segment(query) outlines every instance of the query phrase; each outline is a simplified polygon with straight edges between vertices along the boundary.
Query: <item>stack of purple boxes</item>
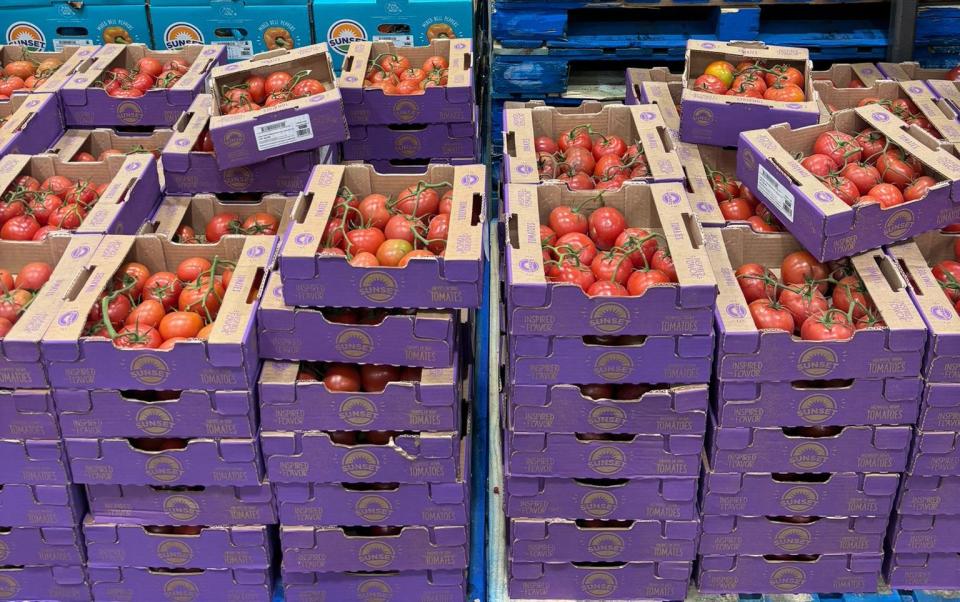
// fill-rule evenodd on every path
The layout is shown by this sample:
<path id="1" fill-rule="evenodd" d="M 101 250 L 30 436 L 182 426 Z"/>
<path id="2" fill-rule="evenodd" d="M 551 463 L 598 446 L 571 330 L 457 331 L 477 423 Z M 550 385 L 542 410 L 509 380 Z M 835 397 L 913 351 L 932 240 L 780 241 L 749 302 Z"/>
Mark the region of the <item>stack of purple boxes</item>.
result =
<path id="1" fill-rule="evenodd" d="M 399 599 L 463 600 L 469 545 L 469 409 L 464 401 L 470 390 L 469 338 L 465 328 L 466 317 L 481 301 L 483 228 L 485 176 L 483 166 L 431 166 L 424 175 L 379 175 L 368 165 L 316 166 L 305 189 L 303 213 L 286 233 L 277 270 L 270 274 L 260 313 L 260 354 L 266 359 L 259 383 L 263 450 L 267 474 L 274 485 L 279 513 L 283 584 L 287 601 Z M 452 184 L 451 237 L 456 233 L 457 247 L 448 247 L 444 258 L 415 261 L 401 268 L 381 269 L 353 267 L 341 256 L 317 255 L 319 237 L 338 197 L 361 199 L 375 192 L 393 196 L 421 181 Z"/>
<path id="2" fill-rule="evenodd" d="M 343 158 L 349 161 L 363 161 L 373 165 L 381 173 L 418 173 L 430 162 L 464 165 L 475 163 L 479 156 L 478 114 L 473 68 L 473 46 L 470 38 L 435 39 L 426 47 L 397 47 L 390 41 L 356 42 L 351 44 L 338 81 L 351 138 L 343 143 Z M 407 61 L 414 73 L 421 68 L 428 77 L 439 78 L 435 65 L 447 63 L 447 72 L 438 86 L 432 84 L 412 93 L 387 92 L 365 81 L 368 71 L 381 72 L 379 64 L 406 65 Z"/>

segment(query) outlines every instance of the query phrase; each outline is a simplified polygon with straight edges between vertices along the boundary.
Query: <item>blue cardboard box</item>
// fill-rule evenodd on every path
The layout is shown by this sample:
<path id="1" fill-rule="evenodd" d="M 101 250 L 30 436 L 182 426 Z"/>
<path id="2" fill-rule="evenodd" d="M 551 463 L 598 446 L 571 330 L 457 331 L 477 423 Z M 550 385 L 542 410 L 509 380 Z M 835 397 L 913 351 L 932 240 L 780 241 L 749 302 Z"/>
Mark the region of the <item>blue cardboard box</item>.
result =
<path id="1" fill-rule="evenodd" d="M 298 48 L 312 44 L 308 0 L 213 0 L 206 2 L 199 0 L 150 0 L 150 12 L 155 49 L 175 50 L 187 44 L 223 44 L 227 46 L 227 61 L 235 61 L 247 59 L 258 53 L 279 48 Z"/>
<path id="2" fill-rule="evenodd" d="M 433 39 L 458 37 L 473 38 L 473 0 L 312 0 L 314 36 L 317 42 L 327 42 L 334 68 L 338 73 L 352 41 L 389 41 L 398 47 L 427 46 Z"/>
<path id="3" fill-rule="evenodd" d="M 151 43 L 145 0 L 88 0 L 69 2 L 62 0 L 0 0 L 0 29 L 4 34 L 4 43 L 22 45 L 34 50 L 59 50 L 66 45 L 98 45 L 106 43 Z"/>

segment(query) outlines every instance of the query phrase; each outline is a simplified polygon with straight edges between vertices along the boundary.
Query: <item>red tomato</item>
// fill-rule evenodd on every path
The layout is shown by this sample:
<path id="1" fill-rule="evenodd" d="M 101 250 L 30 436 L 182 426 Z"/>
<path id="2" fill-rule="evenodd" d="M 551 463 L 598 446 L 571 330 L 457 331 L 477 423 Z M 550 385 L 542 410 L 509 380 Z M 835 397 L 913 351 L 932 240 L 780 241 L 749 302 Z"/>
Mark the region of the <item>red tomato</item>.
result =
<path id="1" fill-rule="evenodd" d="M 639 228 L 631 227 L 623 230 L 614 242 L 615 246 L 626 252 L 629 252 L 629 256 L 632 261 L 635 268 L 642 269 L 650 267 L 650 263 L 658 247 L 657 237 L 653 236 L 646 230 Z"/>
<path id="2" fill-rule="evenodd" d="M 176 305 L 182 289 L 182 283 L 174 273 L 164 271 L 155 273 L 148 278 L 144 284 L 142 296 L 143 300 L 153 299 L 161 302 L 165 310 L 169 310 Z"/>
<path id="3" fill-rule="evenodd" d="M 387 207 L 388 200 L 386 196 L 376 193 L 365 196 L 359 204 L 358 210 L 363 222 L 371 227 L 383 229 L 389 220 L 391 215 Z M 349 221 L 353 224 L 358 223 L 355 216 Z"/>
<path id="4" fill-rule="evenodd" d="M 290 74 L 284 71 L 276 71 L 267 76 L 264 82 L 264 92 L 269 96 L 276 92 L 284 91 L 293 78 Z"/>
<path id="5" fill-rule="evenodd" d="M 20 215 L 12 218 L 5 222 L 0 229 L 0 239 L 26 241 L 32 240 L 34 235 L 39 230 L 40 225 L 34 217 L 29 215 Z"/>
<path id="6" fill-rule="evenodd" d="M 721 79 L 713 75 L 707 74 L 703 74 L 695 79 L 693 89 L 699 91 L 720 95 L 725 94 L 729 88 Z"/>
<path id="7" fill-rule="evenodd" d="M 565 282 L 577 285 L 586 293 L 595 281 L 595 277 L 592 272 L 588 267 L 570 262 L 561 262 L 556 274 L 550 279 L 557 282 Z"/>
<path id="8" fill-rule="evenodd" d="M 294 98 L 301 98 L 323 93 L 326 89 L 324 85 L 318 80 L 311 78 L 307 78 L 301 80 L 294 85 L 291 90 L 291 96 Z"/>
<path id="9" fill-rule="evenodd" d="M 142 325 L 124 326 L 113 341 L 114 345 L 121 348 L 149 348 L 154 349 L 159 347 L 163 341 L 162 337 L 158 331 L 153 327 Z"/>
<path id="10" fill-rule="evenodd" d="M 951 260 L 943 260 L 933 266 L 932 273 L 953 304 L 960 301 L 960 262 Z"/>
<path id="11" fill-rule="evenodd" d="M 365 252 L 375 255 L 380 246 L 384 243 L 386 239 L 383 231 L 378 228 L 370 227 L 348 231 L 346 235 L 346 253 L 354 255 Z"/>
<path id="12" fill-rule="evenodd" d="M 758 215 L 754 215 L 747 219 L 747 221 L 754 232 L 763 233 L 773 233 L 778 232 L 781 230 Z"/>
<path id="13" fill-rule="evenodd" d="M 0 293 L 5 293 L 11 291 L 15 286 L 14 282 L 14 278 L 10 271 L 5 269 L 0 268 Z"/>
<path id="14" fill-rule="evenodd" d="M 145 73 L 155 78 L 163 71 L 163 64 L 158 60 L 151 57 L 142 57 L 137 64 L 137 70 L 141 73 Z"/>
<path id="15" fill-rule="evenodd" d="M 832 295 L 833 307 L 834 307 L 845 313 L 849 313 L 851 306 L 853 307 L 853 318 L 856 319 L 863 317 L 872 305 L 868 298 L 865 286 L 861 279 L 855 275 L 849 275 L 839 280 L 833 291 Z"/>
<path id="16" fill-rule="evenodd" d="M 432 258 L 436 256 L 430 251 L 425 249 L 415 249 L 403 257 L 397 267 L 405 267 L 412 260 L 418 258 Z"/>
<path id="17" fill-rule="evenodd" d="M 156 78 L 146 73 L 138 73 L 133 79 L 130 84 L 130 89 L 140 90 L 141 94 L 147 92 L 155 86 L 156 82 Z"/>
<path id="18" fill-rule="evenodd" d="M 201 257 L 190 257 L 180 262 L 176 270 L 177 277 L 184 283 L 190 283 L 195 281 L 202 275 L 209 272 L 212 266 L 210 261 Z"/>
<path id="19" fill-rule="evenodd" d="M 35 194 L 30 202 L 29 207 L 32 214 L 41 226 L 47 224 L 52 213 L 57 209 L 63 206 L 63 201 L 57 196 L 53 194 Z"/>
<path id="20" fill-rule="evenodd" d="M 4 337 L 13 327 L 13 323 L 9 319 L 5 318 L 0 318 L 0 338 Z"/>
<path id="21" fill-rule="evenodd" d="M 191 338 L 196 336 L 204 325 L 203 320 L 199 314 L 192 311 L 176 311 L 163 316 L 159 323 L 159 332 L 164 339 L 168 339 L 177 337 L 186 338 Z"/>
<path id="22" fill-rule="evenodd" d="M 860 193 L 855 183 L 843 176 L 830 176 L 824 179 L 824 184 L 829 188 L 831 192 L 837 196 L 848 205 L 852 205 L 856 203 Z"/>
<path id="23" fill-rule="evenodd" d="M 614 246 L 617 239 L 626 227 L 626 219 L 620 211 L 612 207 L 602 207 L 592 212 L 588 220 L 589 235 L 596 243 L 597 247 L 601 250 L 609 250 Z"/>
<path id="24" fill-rule="evenodd" d="M 362 251 L 355 254 L 352 259 L 349 260 L 350 265 L 354 267 L 374 267 L 379 266 L 379 262 L 374 254 L 366 251 Z"/>
<path id="25" fill-rule="evenodd" d="M 590 174 L 595 172 L 596 166 L 596 160 L 593 155 L 591 150 L 580 146 L 571 146 L 561 152 L 561 161 L 557 166 L 558 172 L 565 172 L 570 176 L 570 172 Z"/>
<path id="26" fill-rule="evenodd" d="M 577 232 L 571 232 L 562 236 L 557 240 L 556 249 L 560 256 L 558 260 L 568 259 L 575 256 L 582 265 L 589 266 L 593 261 L 597 253 L 597 248 L 593 240 L 584 234 Z"/>
<path id="27" fill-rule="evenodd" d="M 737 197 L 739 193 L 740 185 L 732 178 L 718 171 L 714 171 L 710 175 L 712 182 L 712 186 L 717 203 L 731 200 Z"/>
<path id="28" fill-rule="evenodd" d="M 792 333 L 795 327 L 794 318 L 791 313 L 779 303 L 770 299 L 758 299 L 749 303 L 748 307 L 756 327 L 761 330 L 781 330 Z"/>
<path id="29" fill-rule="evenodd" d="M 622 138 L 614 135 L 606 136 L 600 135 L 600 139 L 593 145 L 592 151 L 595 159 L 599 161 L 601 157 L 611 155 L 619 158 L 625 154 L 627 149 L 627 145 Z"/>
<path id="30" fill-rule="evenodd" d="M 437 213 L 440 197 L 436 187 L 430 187 L 422 182 L 414 186 L 410 186 L 401 191 L 398 195 L 396 204 L 393 208 L 398 212 L 419 217 Z"/>
<path id="31" fill-rule="evenodd" d="M 799 103 L 805 101 L 805 96 L 802 88 L 793 84 L 777 82 L 777 83 L 767 88 L 763 95 L 764 99 L 773 101 Z"/>
<path id="32" fill-rule="evenodd" d="M 376 253 L 377 259 L 380 265 L 390 267 L 398 266 L 400 262 L 407 254 L 413 250 L 411 243 L 405 240 L 396 239 L 386 240 L 378 247 Z"/>
<path id="33" fill-rule="evenodd" d="M 225 292 L 221 283 L 215 280 L 211 283 L 209 277 L 205 277 L 186 285 L 181 292 L 178 301 L 178 307 L 179 311 L 195 312 L 201 315 L 206 321 L 211 322 L 215 319 L 221 305 Z"/>
<path id="34" fill-rule="evenodd" d="M 781 277 L 784 283 L 790 285 L 796 285 L 815 284 L 822 294 L 828 288 L 825 280 L 828 275 L 827 267 L 806 251 L 796 251 L 786 255 L 781 264 Z"/>
<path id="35" fill-rule="evenodd" d="M 360 375 L 355 366 L 344 364 L 329 364 L 324 371 L 323 383 L 328 390 L 334 392 L 342 391 L 351 392 L 361 392 L 361 380 Z"/>
<path id="36" fill-rule="evenodd" d="M 149 299 L 142 302 L 130 312 L 125 320 L 125 325 L 129 326 L 138 324 L 144 326 L 157 327 L 164 316 L 164 306 L 158 301 L 153 299 Z"/>
<path id="37" fill-rule="evenodd" d="M 877 159 L 876 166 L 879 171 L 884 182 L 896 185 L 899 188 L 903 188 L 909 185 L 916 177 L 916 172 L 911 164 L 906 160 L 903 152 L 898 149 L 890 149 L 885 152 L 880 154 Z"/>
<path id="38" fill-rule="evenodd" d="M 545 152 L 551 154 L 555 153 L 559 151 L 559 147 L 555 141 L 549 136 L 540 136 L 535 138 L 534 144 L 536 153 Z"/>
<path id="39" fill-rule="evenodd" d="M 265 101 L 267 94 L 265 87 L 265 78 L 258 75 L 250 75 L 245 79 L 243 85 L 251 98 L 256 104 L 261 104 Z"/>
<path id="40" fill-rule="evenodd" d="M 789 289 L 782 289 L 778 298 L 779 303 L 784 307 L 793 315 L 795 324 L 801 324 L 810 316 L 817 312 L 826 311 L 828 307 L 826 298 L 818 289 L 807 286 L 797 287 L 797 290 Z"/>
<path id="41" fill-rule="evenodd" d="M 589 226 L 587 217 L 578 209 L 574 209 L 567 205 L 558 205 L 552 209 L 548 217 L 549 227 L 559 236 L 572 232 L 587 233 Z"/>
<path id="42" fill-rule="evenodd" d="M 93 162 L 97 160 L 92 154 L 82 151 L 75 154 L 71 160 L 75 162 Z"/>
<path id="43" fill-rule="evenodd" d="M 826 177 L 836 170 L 838 165 L 831 156 L 825 154 L 815 153 L 803 158 L 799 163 L 811 173 L 820 177 Z"/>
<path id="44" fill-rule="evenodd" d="M 3 290 L 8 291 L 13 288 L 14 284 L 18 288 L 33 292 L 38 292 L 49 279 L 52 273 L 52 268 L 47 262 L 30 262 L 21 267 L 14 280 L 10 278 L 9 272 L 0 277 L 2 284 Z"/>
<path id="45" fill-rule="evenodd" d="M 904 189 L 903 194 L 904 200 L 908 202 L 911 201 L 918 200 L 926 196 L 929 190 L 929 188 L 936 185 L 936 181 L 931 176 L 920 176 Z"/>
<path id="46" fill-rule="evenodd" d="M 38 189 L 41 190 L 48 191 L 62 198 L 66 192 L 73 184 L 73 182 L 64 176 L 55 175 L 47 178 L 40 185 Z"/>
<path id="47" fill-rule="evenodd" d="M 150 270 L 143 264 L 136 262 L 128 262 L 121 267 L 114 279 L 114 283 L 117 288 L 127 288 L 127 294 L 134 298 L 139 298 L 147 281 L 150 276 Z"/>
<path id="48" fill-rule="evenodd" d="M 239 231 L 240 225 L 240 218 L 238 214 L 231 212 L 221 212 L 214 215 L 207 224 L 205 228 L 205 237 L 207 242 L 212 243 L 218 242 L 224 235 L 235 234 Z"/>
<path id="49" fill-rule="evenodd" d="M 384 72 L 391 72 L 398 75 L 410 68 L 411 63 L 409 59 L 401 55 L 387 55 L 379 61 L 379 65 Z"/>
<path id="50" fill-rule="evenodd" d="M 278 231 L 280 220 L 275 216 L 271 214 L 263 212 L 258 212 L 246 218 L 241 227 L 244 233 L 250 235 L 276 235 Z"/>
<path id="51" fill-rule="evenodd" d="M 815 141 L 813 147 L 813 152 L 831 157 L 837 166 L 842 166 L 848 163 L 853 163 L 861 161 L 862 149 L 852 136 L 836 130 L 832 130 L 819 135 Z"/>
<path id="52" fill-rule="evenodd" d="M 588 297 L 604 297 L 627 296 L 627 289 L 620 283 L 607 280 L 598 280 L 591 285 L 587 291 Z"/>
<path id="53" fill-rule="evenodd" d="M 855 137 L 855 141 L 862 149 L 862 155 L 867 161 L 874 160 L 884 149 L 886 145 L 886 137 L 878 131 L 872 128 L 865 128 Z"/>
<path id="54" fill-rule="evenodd" d="M 441 213 L 430 220 L 426 237 L 429 242 L 428 249 L 432 252 L 439 255 L 445 250 L 449 231 L 449 223 L 450 219 L 449 214 Z"/>
<path id="55" fill-rule="evenodd" d="M 802 325 L 800 331 L 801 338 L 805 340 L 846 340 L 852 337 L 854 333 L 854 328 L 842 312 L 833 310 L 818 313 L 808 318 Z"/>
<path id="56" fill-rule="evenodd" d="M 711 75 L 721 80 L 725 85 L 729 87 L 733 81 L 735 76 L 735 68 L 730 62 L 719 60 L 710 63 L 704 70 L 704 74 Z"/>
<path id="57" fill-rule="evenodd" d="M 597 254 L 590 264 L 591 269 L 597 281 L 613 281 L 623 285 L 626 283 L 633 270 L 632 263 L 629 258 L 620 253 L 612 252 Z"/>
<path id="58" fill-rule="evenodd" d="M 884 183 L 875 186 L 869 190 L 868 195 L 878 201 L 882 208 L 886 208 L 898 205 L 904 203 L 904 197 L 898 188 L 891 184 Z"/>
<path id="59" fill-rule="evenodd" d="M 641 296 L 649 287 L 659 284 L 667 284 L 671 283 L 670 277 L 665 273 L 657 269 L 638 269 L 631 274 L 627 282 L 627 289 L 630 296 Z"/>
<path id="60" fill-rule="evenodd" d="M 390 382 L 399 381 L 401 373 L 401 369 L 395 366 L 383 365 L 365 364 L 360 366 L 360 377 L 362 389 L 365 392 L 379 393 L 383 391 Z"/>
<path id="61" fill-rule="evenodd" d="M 736 269 L 735 274 L 738 283 L 748 304 L 759 299 L 771 299 L 775 298 L 777 278 L 771 270 L 757 263 L 746 263 Z"/>
<path id="62" fill-rule="evenodd" d="M 651 267 L 666 274 L 671 282 L 678 282 L 678 278 L 675 266 L 672 257 L 666 247 L 659 247 L 652 257 L 651 263 Z"/>
<path id="63" fill-rule="evenodd" d="M 765 81 L 768 86 L 772 86 L 777 83 L 784 84 L 791 84 L 801 89 L 804 84 L 803 74 L 795 68 L 782 64 L 771 67 L 765 75 Z"/>
<path id="64" fill-rule="evenodd" d="M 580 147 L 585 149 L 591 151 L 593 147 L 593 143 L 590 135 L 591 129 L 589 125 L 582 125 L 561 133 L 557 140 L 560 151 L 565 151 L 570 148 L 575 147 Z"/>
<path id="65" fill-rule="evenodd" d="M 858 190 L 860 195 L 868 194 L 871 189 L 882 181 L 879 171 L 874 166 L 863 163 L 847 163 L 841 172 L 841 175 L 854 183 Z"/>
<path id="66" fill-rule="evenodd" d="M 719 203 L 719 209 L 725 220 L 730 221 L 743 221 L 748 219 L 754 212 L 753 208 L 746 200 L 739 198 L 735 198 L 730 200 Z"/>

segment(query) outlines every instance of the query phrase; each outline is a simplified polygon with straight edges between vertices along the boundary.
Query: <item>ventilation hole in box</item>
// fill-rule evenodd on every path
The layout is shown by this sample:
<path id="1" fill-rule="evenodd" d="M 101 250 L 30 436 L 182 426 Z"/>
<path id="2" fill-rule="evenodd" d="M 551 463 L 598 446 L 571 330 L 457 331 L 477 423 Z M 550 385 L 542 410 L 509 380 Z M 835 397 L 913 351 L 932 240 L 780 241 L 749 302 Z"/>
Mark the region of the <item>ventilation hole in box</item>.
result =
<path id="1" fill-rule="evenodd" d="M 586 529 L 625 529 L 629 528 L 634 524 L 634 520 L 609 520 L 587 519 L 576 519 L 575 523 L 579 528 Z"/>
<path id="2" fill-rule="evenodd" d="M 470 222 L 471 226 L 475 226 L 480 223 L 483 210 L 483 195 L 480 193 L 473 193 L 472 200 L 470 218 Z"/>
<path id="3" fill-rule="evenodd" d="M 394 491 L 399 490 L 400 484 L 397 482 L 391 482 L 387 483 L 341 483 L 342 488 L 348 491 L 366 492 L 371 491 Z"/>
<path id="4" fill-rule="evenodd" d="M 890 287 L 894 292 L 898 292 L 904 289 L 906 284 L 890 258 L 885 255 L 879 254 L 874 254 L 873 259 L 879 268 L 881 273 Z"/>
<path id="5" fill-rule="evenodd" d="M 248 33 L 246 29 L 240 28 L 218 28 L 213 31 L 215 36 L 222 39 L 237 39 L 239 40 L 246 39 Z"/>
<path id="6" fill-rule="evenodd" d="M 783 483 L 827 483 L 833 475 L 830 473 L 772 473 L 771 478 L 773 481 Z"/>
<path id="7" fill-rule="evenodd" d="M 842 433 L 844 426 L 805 426 L 803 427 L 784 427 L 781 429 L 784 435 L 788 437 L 819 438 L 825 438 L 834 437 Z"/>
<path id="8" fill-rule="evenodd" d="M 793 389 L 802 390 L 814 390 L 848 388 L 853 385 L 855 379 L 832 379 L 830 380 L 795 380 L 790 383 Z"/>
<path id="9" fill-rule="evenodd" d="M 87 28 L 78 26 L 64 26 L 56 28 L 56 33 L 58 37 L 83 37 L 89 35 L 89 31 Z"/>

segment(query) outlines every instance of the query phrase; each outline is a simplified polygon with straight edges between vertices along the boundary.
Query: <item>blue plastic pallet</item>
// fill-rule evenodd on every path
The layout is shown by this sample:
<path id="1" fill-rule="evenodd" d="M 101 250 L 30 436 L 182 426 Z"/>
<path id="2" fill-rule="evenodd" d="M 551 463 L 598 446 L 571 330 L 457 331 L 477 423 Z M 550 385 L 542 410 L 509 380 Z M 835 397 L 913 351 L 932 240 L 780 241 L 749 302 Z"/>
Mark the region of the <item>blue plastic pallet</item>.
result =
<path id="1" fill-rule="evenodd" d="M 951 6 L 930 5 L 919 7 L 916 25 L 915 46 L 913 59 L 928 67 L 953 67 L 960 63 L 960 6 L 955 5 Z"/>

